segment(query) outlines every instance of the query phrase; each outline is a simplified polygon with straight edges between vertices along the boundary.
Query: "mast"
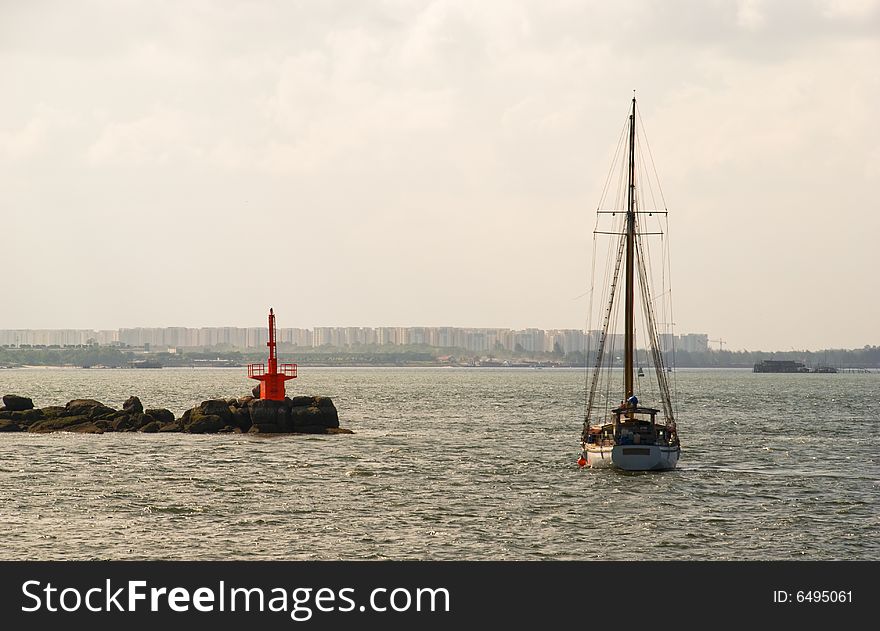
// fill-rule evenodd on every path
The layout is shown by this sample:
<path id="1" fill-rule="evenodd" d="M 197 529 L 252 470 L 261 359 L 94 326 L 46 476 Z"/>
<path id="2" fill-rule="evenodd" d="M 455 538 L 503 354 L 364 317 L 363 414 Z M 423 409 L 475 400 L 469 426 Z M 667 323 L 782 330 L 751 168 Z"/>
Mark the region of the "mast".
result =
<path id="1" fill-rule="evenodd" d="M 633 95 L 632 104 L 632 112 L 629 118 L 630 127 L 629 132 L 628 196 L 627 203 L 626 228 L 625 290 L 625 382 L 624 387 L 626 400 L 633 395 L 633 366 L 634 344 L 634 279 L 635 237 L 635 186 L 634 163 L 635 117 L 636 99 Z"/>
<path id="2" fill-rule="evenodd" d="M 269 373 L 273 374 L 277 372 L 277 365 L 275 325 L 275 316 L 272 308 L 270 308 L 268 320 L 269 326 L 269 340 L 267 344 L 269 348 L 269 357 L 268 361 L 269 365 Z"/>

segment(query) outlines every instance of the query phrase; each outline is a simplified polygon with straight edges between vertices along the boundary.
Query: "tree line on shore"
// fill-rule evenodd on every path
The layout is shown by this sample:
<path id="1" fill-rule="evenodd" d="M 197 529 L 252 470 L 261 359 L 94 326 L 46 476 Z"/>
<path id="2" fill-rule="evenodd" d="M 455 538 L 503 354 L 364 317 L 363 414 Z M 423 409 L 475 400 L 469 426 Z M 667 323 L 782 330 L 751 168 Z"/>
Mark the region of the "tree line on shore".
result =
<path id="1" fill-rule="evenodd" d="M 508 351 L 501 349 L 480 353 L 454 348 L 441 348 L 418 345 L 399 346 L 389 345 L 347 348 L 320 347 L 316 348 L 283 347 L 278 350 L 282 361 L 294 361 L 304 366 L 489 365 L 536 363 L 553 366 L 583 366 L 594 361 L 591 354 L 578 351 L 563 354 L 558 348 L 555 352 Z M 195 350 L 176 353 L 135 351 L 129 347 L 92 346 L 76 347 L 0 347 L 0 366 L 13 367 L 22 365 L 126 368 L 146 359 L 168 367 L 186 367 L 204 365 L 240 365 L 265 362 L 266 353 L 262 351 L 240 351 L 227 349 Z M 800 361 L 811 367 L 830 366 L 838 368 L 880 368 L 880 346 L 865 346 L 859 349 L 795 350 L 774 352 L 714 350 L 703 352 L 676 351 L 674 355 L 667 353 L 664 358 L 665 364 L 681 367 L 751 368 L 754 364 L 767 359 Z M 637 364 L 647 368 L 651 365 L 650 356 L 639 350 Z"/>

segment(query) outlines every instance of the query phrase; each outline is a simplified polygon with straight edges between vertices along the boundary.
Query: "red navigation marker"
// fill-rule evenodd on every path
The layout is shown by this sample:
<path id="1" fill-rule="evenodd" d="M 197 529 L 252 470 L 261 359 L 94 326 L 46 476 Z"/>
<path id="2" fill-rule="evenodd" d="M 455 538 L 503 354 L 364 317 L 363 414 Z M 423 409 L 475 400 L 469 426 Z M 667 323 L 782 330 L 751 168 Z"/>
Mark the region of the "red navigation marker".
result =
<path id="1" fill-rule="evenodd" d="M 248 364 L 248 377 L 260 381 L 260 399 L 265 399 L 278 401 L 285 400 L 285 381 L 297 378 L 297 364 L 281 364 L 279 369 L 276 353 L 275 317 L 272 309 L 270 308 L 268 320 L 269 324 L 269 340 L 267 344 L 269 348 L 268 371 L 264 364 Z"/>

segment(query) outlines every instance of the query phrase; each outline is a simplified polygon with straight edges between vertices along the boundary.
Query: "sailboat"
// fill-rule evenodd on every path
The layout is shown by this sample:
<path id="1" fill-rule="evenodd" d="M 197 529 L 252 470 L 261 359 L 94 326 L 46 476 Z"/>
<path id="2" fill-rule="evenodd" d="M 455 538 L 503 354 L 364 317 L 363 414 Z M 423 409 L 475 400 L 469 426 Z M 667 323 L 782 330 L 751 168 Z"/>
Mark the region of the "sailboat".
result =
<path id="1" fill-rule="evenodd" d="M 655 316 L 656 307 L 651 288 L 651 252 L 641 237 L 665 232 L 652 232 L 648 224 L 652 217 L 666 217 L 665 201 L 662 208 L 644 206 L 642 198 L 654 200 L 654 188 L 645 193 L 643 183 L 650 183 L 643 149 L 648 143 L 637 132 L 636 95 L 618 146 L 621 165 L 614 208 L 604 209 L 600 201 L 595 235 L 613 235 L 617 248 L 610 247 L 606 278 L 610 280 L 594 364 L 588 372 L 581 455 L 577 463 L 583 467 L 610 467 L 631 471 L 666 470 L 676 468 L 681 451 L 670 387 Z M 655 382 L 653 391 L 639 381 L 640 392 L 636 392 L 634 374 L 637 326 L 636 318 L 637 298 L 642 329 L 650 347 Z M 610 331 L 620 312 L 620 293 L 623 297 L 623 375 L 615 368 L 613 359 L 618 352 L 613 346 L 619 336 Z M 599 214 L 616 217 L 612 232 L 598 230 Z M 612 169 L 606 182 L 606 192 L 612 179 Z M 650 397 L 656 399 L 652 406 L 644 402 Z M 657 187 L 662 200 L 662 190 Z"/>

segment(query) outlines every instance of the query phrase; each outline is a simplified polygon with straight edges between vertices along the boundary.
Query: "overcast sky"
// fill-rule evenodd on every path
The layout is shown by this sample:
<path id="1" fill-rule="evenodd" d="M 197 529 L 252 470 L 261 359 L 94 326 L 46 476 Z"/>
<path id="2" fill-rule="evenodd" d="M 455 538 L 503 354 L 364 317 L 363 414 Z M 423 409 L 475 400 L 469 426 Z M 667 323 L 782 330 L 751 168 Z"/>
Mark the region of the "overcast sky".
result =
<path id="1" fill-rule="evenodd" d="M 878 274 L 880 154 L 880 3 L 874 0 L 594 2 L 576 1 L 177 2 L 122 0 L 54 2 L 0 0 L 0 239 L 4 272 L 0 328 L 110 328 L 140 326 L 258 326 L 273 305 L 280 326 L 459 326 L 581 328 L 585 322 L 594 212 L 634 88 L 669 208 L 676 330 L 708 333 L 732 349 L 855 347 L 880 343 L 880 284 Z"/>

